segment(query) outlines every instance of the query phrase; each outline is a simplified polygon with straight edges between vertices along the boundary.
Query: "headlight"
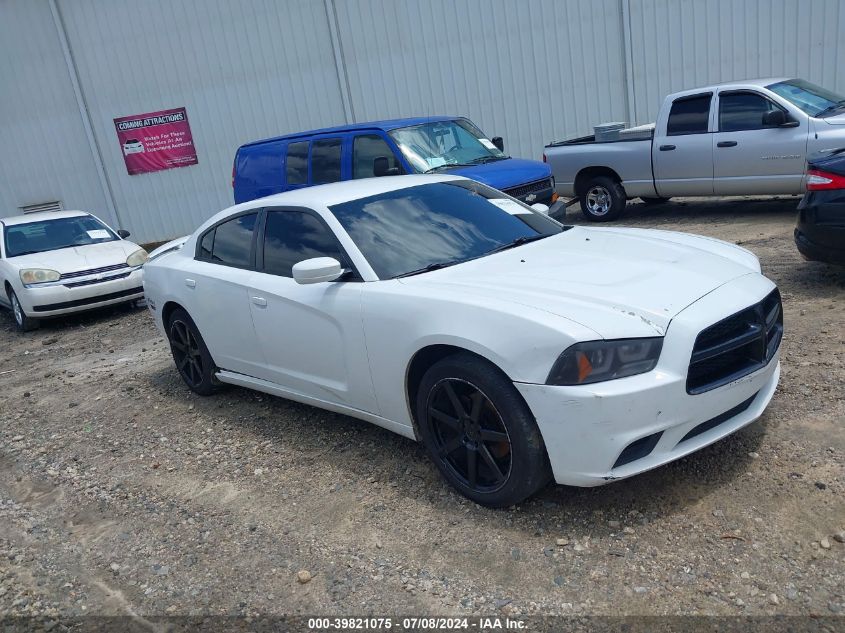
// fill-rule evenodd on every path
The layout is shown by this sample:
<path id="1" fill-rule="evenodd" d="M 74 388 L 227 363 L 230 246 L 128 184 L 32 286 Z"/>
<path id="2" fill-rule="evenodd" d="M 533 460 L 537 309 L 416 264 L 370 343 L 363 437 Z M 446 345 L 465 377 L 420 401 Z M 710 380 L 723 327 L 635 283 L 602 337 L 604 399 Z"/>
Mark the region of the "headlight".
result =
<path id="1" fill-rule="evenodd" d="M 147 261 L 148 257 L 148 253 L 142 248 L 132 253 L 126 260 L 126 264 L 131 267 L 139 266 L 143 264 Z"/>
<path id="2" fill-rule="evenodd" d="M 550 372 L 546 382 L 551 385 L 582 385 L 615 379 L 648 372 L 656 366 L 662 347 L 663 337 L 602 341 L 594 341 L 579 343 L 571 346 L 561 354 Z"/>
<path id="3" fill-rule="evenodd" d="M 22 269 L 19 274 L 21 280 L 24 285 L 36 284 L 41 283 L 58 281 L 60 278 L 60 273 L 54 270 L 46 269 Z"/>

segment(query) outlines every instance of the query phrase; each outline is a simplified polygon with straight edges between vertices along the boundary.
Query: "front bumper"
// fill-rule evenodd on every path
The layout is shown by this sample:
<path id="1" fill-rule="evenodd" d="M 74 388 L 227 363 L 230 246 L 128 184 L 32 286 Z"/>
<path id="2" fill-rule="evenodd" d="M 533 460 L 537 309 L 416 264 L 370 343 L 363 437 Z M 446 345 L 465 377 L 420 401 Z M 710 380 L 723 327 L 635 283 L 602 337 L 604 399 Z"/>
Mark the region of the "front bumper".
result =
<path id="1" fill-rule="evenodd" d="M 74 285 L 70 287 L 65 283 L 76 284 L 89 280 L 82 278 L 48 284 L 41 284 L 24 287 L 18 294 L 24 312 L 29 316 L 35 318 L 44 318 L 63 315 L 143 298 L 142 275 L 142 268 L 138 267 L 131 270 L 128 275 L 112 279 L 108 278 L 84 285 Z"/>
<path id="2" fill-rule="evenodd" d="M 535 416 L 546 446 L 555 480 L 562 485 L 596 486 L 647 471 L 696 451 L 755 421 L 763 412 L 774 394 L 780 374 L 779 351 L 763 368 L 726 385 L 697 395 L 687 394 L 686 377 L 695 338 L 702 329 L 763 299 L 774 286 L 760 275 L 748 275 L 715 290 L 676 316 L 667 331 L 660 361 L 654 370 L 645 374 L 584 386 L 555 386 L 520 383 L 515 384 Z M 630 459 L 632 445 L 641 452 Z"/>

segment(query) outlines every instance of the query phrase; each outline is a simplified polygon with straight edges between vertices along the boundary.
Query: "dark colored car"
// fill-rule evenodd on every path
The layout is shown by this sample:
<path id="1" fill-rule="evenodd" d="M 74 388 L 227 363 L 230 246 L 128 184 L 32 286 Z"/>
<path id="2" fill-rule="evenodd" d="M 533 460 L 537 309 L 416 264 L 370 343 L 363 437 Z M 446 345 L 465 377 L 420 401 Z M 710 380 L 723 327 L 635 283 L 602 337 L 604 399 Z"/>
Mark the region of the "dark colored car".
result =
<path id="1" fill-rule="evenodd" d="M 807 191 L 800 203 L 797 226 L 794 232 L 797 248 L 806 259 L 845 265 L 845 147 L 819 158 L 809 159 L 806 183 Z"/>

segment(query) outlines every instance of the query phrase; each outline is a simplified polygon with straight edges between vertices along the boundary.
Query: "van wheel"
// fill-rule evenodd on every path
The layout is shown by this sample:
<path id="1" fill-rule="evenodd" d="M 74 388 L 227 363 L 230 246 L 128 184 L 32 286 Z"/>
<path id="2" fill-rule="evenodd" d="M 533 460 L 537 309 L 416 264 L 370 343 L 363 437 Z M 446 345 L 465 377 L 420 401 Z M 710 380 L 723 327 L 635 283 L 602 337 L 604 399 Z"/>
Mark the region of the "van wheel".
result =
<path id="1" fill-rule="evenodd" d="M 590 221 L 601 222 L 613 220 L 621 214 L 626 205 L 627 197 L 624 189 L 620 183 L 607 176 L 598 176 L 591 179 L 583 188 L 579 196 L 583 215 Z"/>
<path id="2" fill-rule="evenodd" d="M 38 320 L 30 317 L 26 315 L 14 291 L 10 289 L 8 295 L 12 309 L 12 314 L 19 332 L 28 332 L 39 328 L 40 324 Z"/>
<path id="3" fill-rule="evenodd" d="M 195 324 L 188 314 L 184 309 L 178 308 L 171 314 L 167 330 L 172 355 L 180 375 L 190 389 L 199 395 L 208 396 L 220 390 L 220 383 L 215 377 L 217 368 Z"/>
<path id="4" fill-rule="evenodd" d="M 661 204 L 667 202 L 672 199 L 669 197 L 640 197 L 640 199 L 644 204 L 648 205 L 652 205 Z"/>
<path id="5" fill-rule="evenodd" d="M 417 396 L 416 411 L 421 437 L 432 459 L 447 481 L 462 494 L 477 503 L 494 508 L 512 506 L 532 495 L 550 481 L 551 471 L 542 437 L 532 413 L 512 383 L 498 368 L 483 360 L 468 354 L 456 354 L 437 362 L 423 376 Z"/>

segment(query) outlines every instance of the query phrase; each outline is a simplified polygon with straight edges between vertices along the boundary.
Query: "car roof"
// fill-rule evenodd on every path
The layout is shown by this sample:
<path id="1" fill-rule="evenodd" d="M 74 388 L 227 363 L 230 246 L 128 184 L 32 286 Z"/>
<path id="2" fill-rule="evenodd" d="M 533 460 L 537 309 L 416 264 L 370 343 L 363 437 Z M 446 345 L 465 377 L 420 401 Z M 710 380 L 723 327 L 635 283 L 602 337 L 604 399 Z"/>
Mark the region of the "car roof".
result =
<path id="1" fill-rule="evenodd" d="M 0 218 L 0 220 L 6 227 L 11 226 L 46 220 L 50 220 L 74 217 L 87 216 L 91 214 L 83 211 L 70 210 L 64 211 L 50 211 L 38 212 L 8 217 Z"/>
<path id="2" fill-rule="evenodd" d="M 330 207 L 337 204 L 397 190 L 431 183 L 470 180 L 459 176 L 430 174 L 415 174 L 411 175 L 389 176 L 350 180 L 296 189 L 246 202 L 226 210 L 225 215 L 229 215 L 234 209 L 243 210 L 255 208 L 275 206 L 301 206 L 312 208 L 321 206 Z"/>
<path id="3" fill-rule="evenodd" d="M 377 130 L 388 131 L 399 128 L 433 122 L 439 122 L 460 119 L 466 117 L 454 116 L 430 116 L 428 117 L 415 117 L 364 122 L 300 132 L 254 141 L 240 146 L 243 148 L 272 142 L 331 133 L 342 133 L 363 130 Z"/>
<path id="4" fill-rule="evenodd" d="M 791 80 L 790 78 L 778 77 L 762 78 L 742 80 L 737 80 L 708 85 L 681 91 L 668 95 L 673 99 L 688 96 L 697 95 L 715 90 L 732 89 L 741 89 L 766 87 L 775 83 Z"/>

